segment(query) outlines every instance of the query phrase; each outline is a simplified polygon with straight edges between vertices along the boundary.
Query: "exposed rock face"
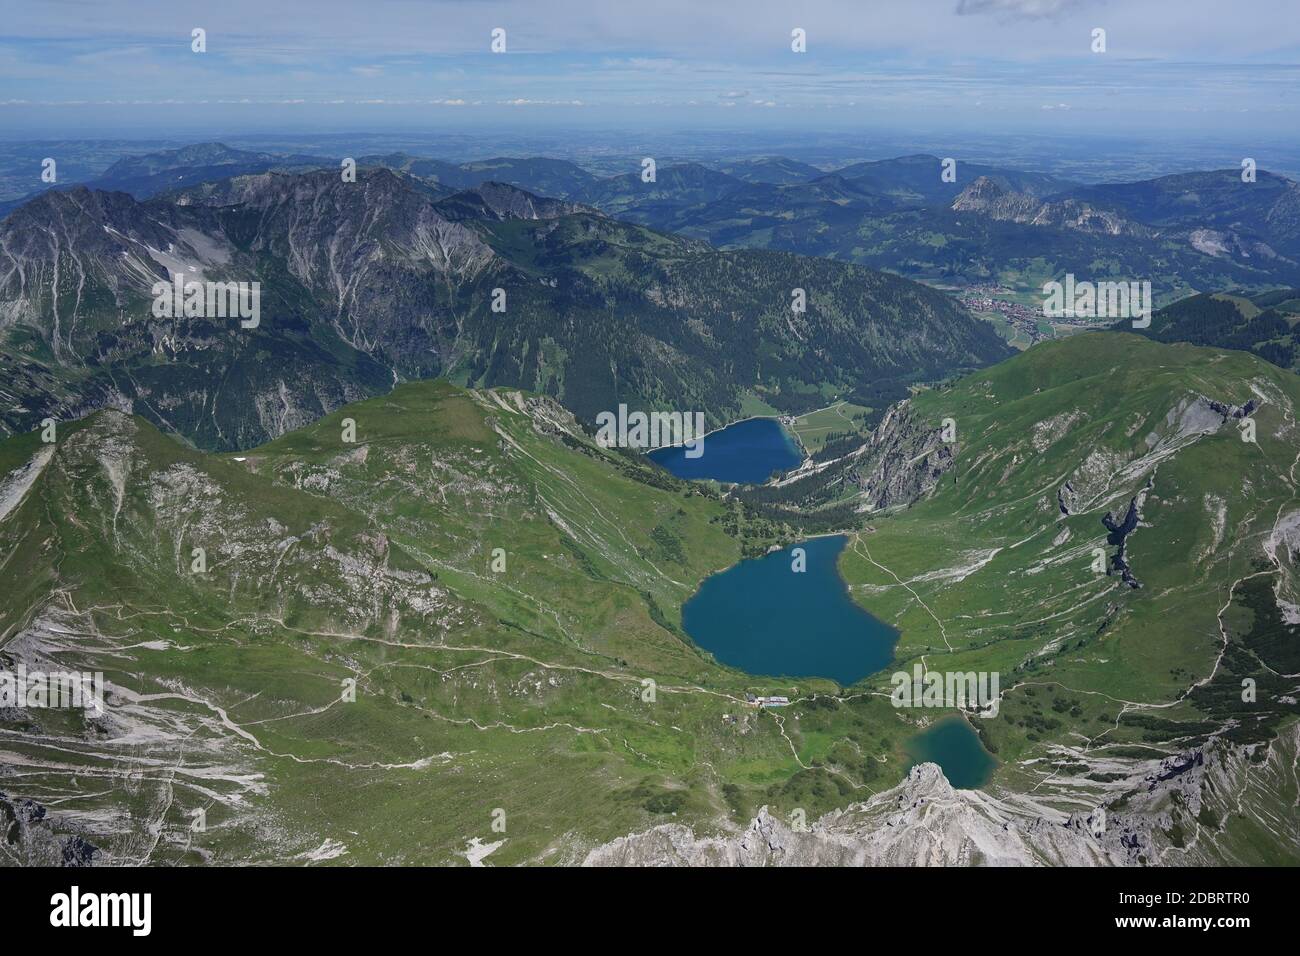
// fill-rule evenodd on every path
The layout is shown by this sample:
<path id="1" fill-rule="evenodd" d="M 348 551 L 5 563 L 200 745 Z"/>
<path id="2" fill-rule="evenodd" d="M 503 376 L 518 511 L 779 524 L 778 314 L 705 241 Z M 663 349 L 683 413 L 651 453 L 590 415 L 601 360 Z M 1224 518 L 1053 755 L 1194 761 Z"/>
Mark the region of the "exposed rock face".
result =
<path id="1" fill-rule="evenodd" d="M 1233 228 L 1225 231 L 1212 229 L 1195 229 L 1188 235 L 1188 242 L 1196 251 L 1215 257 L 1233 256 L 1237 257 L 1273 260 L 1282 258 L 1270 245 L 1256 238 L 1245 235 Z"/>
<path id="2" fill-rule="evenodd" d="M 758 250 L 722 252 L 697 241 L 652 235 L 573 203 L 544 199 L 503 183 L 487 182 L 455 195 L 386 168 L 368 167 L 346 182 L 337 169 L 258 173 L 194 185 L 142 202 L 125 193 L 77 189 L 44 193 L 0 221 L 0 435 L 33 429 L 48 414 L 63 421 L 104 405 L 132 411 L 204 448 L 247 449 L 323 416 L 343 404 L 382 393 L 398 382 L 462 371 L 474 382 L 552 394 L 586 422 L 619 403 L 662 406 L 668 394 L 683 409 L 704 409 L 716 425 L 734 416 L 742 389 L 761 383 L 778 393 L 832 380 L 852 389 L 886 370 L 910 369 L 925 377 L 992 361 L 1007 353 L 996 334 L 940 293 L 866 268 Z M 259 323 L 246 327 L 215 304 L 173 317 L 170 296 L 155 302 L 154 286 L 175 276 L 193 283 L 221 283 L 246 300 L 259 288 Z M 824 290 L 825 302 L 795 319 L 776 304 L 802 281 Z M 508 243 L 493 228 L 506 219 L 522 226 Z M 611 257 L 627 268 L 624 278 L 611 284 L 606 274 Z"/>
<path id="3" fill-rule="evenodd" d="M 88 351 L 98 330 L 91 322 L 89 298 L 108 299 L 115 308 L 125 308 L 133 300 L 143 301 L 149 284 L 168 277 L 166 263 L 186 262 L 199 277 L 228 251 L 216 242 L 204 244 L 206 256 L 180 234 L 186 225 L 211 231 L 211 222 L 199 226 L 199 219 L 164 208 L 153 214 L 125 193 L 105 193 L 78 187 L 68 191 L 50 191 L 15 211 L 0 226 L 0 331 L 21 321 L 42 332 L 57 360 Z"/>
<path id="4" fill-rule="evenodd" d="M 1028 194 L 1014 192 L 988 176 L 980 176 L 960 193 L 951 205 L 952 210 L 960 212 L 978 212 L 987 214 L 992 218 L 1001 220 L 1006 219 L 1021 222 L 1029 221 L 1037 210 L 1043 205 L 1042 201 Z"/>
<path id="5" fill-rule="evenodd" d="M 0 790 L 0 863 L 33 866 L 88 866 L 93 864 L 99 854 L 99 849 L 79 834 L 61 835 L 52 830 L 45 806 L 29 799 L 15 799 Z"/>
<path id="6" fill-rule="evenodd" d="M 821 460 L 810 458 L 798 469 L 773 484 L 782 491 L 783 501 L 800 501 L 809 506 L 829 501 L 850 500 L 859 511 L 875 511 L 906 506 L 932 492 L 956 462 L 957 444 L 943 441 L 944 430 L 918 419 L 913 413 L 910 400 L 903 400 L 891 406 L 873 432 L 856 447 L 838 457 Z"/>
<path id="7" fill-rule="evenodd" d="M 942 441 L 942 431 L 919 421 L 912 415 L 910 402 L 903 401 L 890 408 L 879 425 L 853 461 L 850 480 L 861 489 L 861 497 L 872 511 L 908 504 L 923 497 L 935 488 L 944 474 L 955 464 L 956 445 Z"/>
<path id="8" fill-rule="evenodd" d="M 1137 528 L 1140 518 L 1138 507 L 1138 500 L 1135 496 L 1130 502 L 1123 521 L 1117 521 L 1113 513 L 1108 511 L 1102 518 L 1102 524 L 1109 532 L 1108 543 L 1117 546 L 1117 551 L 1112 560 L 1108 575 L 1118 571 L 1123 581 L 1131 587 L 1137 589 L 1142 587 L 1141 583 L 1134 577 L 1125 558 L 1126 538 Z"/>
<path id="9" fill-rule="evenodd" d="M 392 385 L 396 376 L 423 377 L 438 374 L 445 337 L 457 335 L 451 298 L 497 261 L 495 255 L 471 228 L 438 215 L 430 198 L 383 169 L 344 184 L 336 172 L 247 175 L 187 191 L 175 202 L 77 188 L 44 194 L 0 223 L 0 330 L 20 324 L 48 344 L 53 362 L 3 359 L 5 386 L 4 431 L 26 430 L 47 414 L 64 420 L 105 405 L 146 413 L 162 426 L 214 447 L 250 447 Z M 260 284 L 260 324 L 251 330 L 228 318 L 155 316 L 152 287 L 178 273 L 193 282 Z M 69 380 L 61 373 L 82 370 Z"/>
<path id="10" fill-rule="evenodd" d="M 697 837 L 689 827 L 670 824 L 617 840 L 590 852 L 585 865 L 828 866 L 947 866 L 1116 865 L 1124 859 L 1102 845 L 1087 827 L 1074 826 L 1063 816 L 1052 823 L 979 792 L 953 789 L 936 764 L 915 766 L 900 785 L 865 802 L 825 816 L 799 833 L 764 809 L 744 832 L 722 837 Z"/>
<path id="11" fill-rule="evenodd" d="M 1300 724 L 1291 724 L 1271 743 L 1234 747 L 1220 737 L 1195 750 L 1165 758 L 1138 783 L 1140 791 L 1127 801 L 1137 812 L 1126 812 L 1118 818 L 1127 831 L 1131 861 L 1164 865 L 1259 865 L 1258 849 L 1240 835 L 1262 824 L 1269 834 L 1268 841 L 1282 855 L 1290 855 L 1300 843 L 1300 816 L 1295 813 L 1295 764 L 1300 746 Z"/>
<path id="12" fill-rule="evenodd" d="M 1071 482 L 1067 480 L 1058 490 L 1057 495 L 1058 507 L 1062 515 L 1070 515 L 1075 507 L 1078 499 L 1078 495 Z"/>
<path id="13" fill-rule="evenodd" d="M 1294 724 L 1269 745 L 1235 746 L 1218 737 L 1193 750 L 1154 761 L 1132 761 L 1132 774 L 1091 810 L 1056 811 L 1032 795 L 954 790 L 935 764 L 918 764 L 897 787 L 821 818 L 799 833 L 764 808 L 745 830 L 700 837 L 688 826 L 673 823 L 623 837 L 589 851 L 585 866 L 888 866 L 1041 866 L 1243 865 L 1260 861 L 1250 839 L 1238 840 L 1234 827 L 1240 824 L 1248 834 L 1255 824 L 1240 814 L 1239 795 L 1251 788 L 1263 803 L 1253 812 L 1265 814 L 1280 844 L 1300 842 L 1300 821 L 1293 812 L 1293 762 L 1300 751 L 1300 725 Z"/>
<path id="14" fill-rule="evenodd" d="M 1045 201 L 1028 194 L 1015 192 L 990 177 L 981 176 L 963 190 L 950 206 L 957 212 L 977 212 L 996 220 L 1067 229 L 1093 234 L 1112 235 L 1154 236 L 1156 231 L 1125 218 L 1118 213 L 1073 198 Z"/>
<path id="15" fill-rule="evenodd" d="M 474 271 L 493 255 L 476 233 L 439 215 L 427 196 L 387 169 L 362 170 L 355 183 L 344 182 L 335 172 L 323 171 L 294 175 L 271 173 L 239 177 L 213 184 L 200 199 L 194 190 L 185 195 L 193 202 L 206 206 L 239 205 L 262 215 L 253 247 L 283 253 L 298 277 L 309 281 L 334 269 L 360 268 L 381 252 L 379 242 L 387 243 L 389 257 L 395 250 L 430 270 L 460 274 Z"/>
<path id="16" fill-rule="evenodd" d="M 1251 399 L 1241 406 L 1233 405 L 1208 399 L 1204 399 L 1210 408 L 1222 415 L 1224 419 L 1240 419 L 1251 416 L 1259 407 L 1259 402 L 1255 399 Z"/>
<path id="17" fill-rule="evenodd" d="M 1108 511 L 1102 520 L 1103 525 L 1113 534 L 1118 536 L 1120 540 L 1114 543 L 1122 543 L 1122 538 L 1133 531 L 1137 526 L 1139 516 L 1137 512 L 1136 499 L 1131 499 L 1123 522 L 1116 522 L 1112 513 Z"/>

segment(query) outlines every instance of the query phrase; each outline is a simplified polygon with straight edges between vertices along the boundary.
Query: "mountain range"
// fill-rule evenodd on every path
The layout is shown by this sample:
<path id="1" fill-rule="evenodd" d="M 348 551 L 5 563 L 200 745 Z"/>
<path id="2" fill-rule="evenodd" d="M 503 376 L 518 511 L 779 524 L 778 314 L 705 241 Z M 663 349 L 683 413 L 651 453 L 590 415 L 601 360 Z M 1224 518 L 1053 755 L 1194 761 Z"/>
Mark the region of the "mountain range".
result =
<path id="1" fill-rule="evenodd" d="M 105 709 L 0 709 L 0 861 L 24 864 L 893 864 L 1250 865 L 1295 863 L 1300 652 L 1300 387 L 1292 328 L 1300 315 L 1300 279 L 1265 292 L 1294 266 L 1296 184 L 1261 171 L 1253 184 L 1226 170 L 1099 187 L 960 161 L 950 183 L 937 156 L 911 156 L 828 171 L 774 156 L 600 178 L 563 159 L 504 159 L 454 164 L 397 153 L 358 157 L 355 182 L 336 163 L 207 145 L 120 161 L 96 183 L 44 191 L 0 220 L 0 668 L 103 673 Z M 856 681 L 753 674 L 720 663 L 687 634 L 682 607 L 714 574 L 825 532 L 844 536 L 836 570 L 848 596 L 898 634 L 889 667 Z M 711 428 L 745 417 L 816 413 L 827 431 L 795 470 L 756 487 L 682 481 L 643 456 L 593 440 L 594 417 L 619 406 L 703 412 Z M 1165 283 L 1151 326 L 1078 333 L 1016 352 L 948 294 L 907 276 L 1026 285 L 1060 270 Z M 996 702 L 931 710 L 892 706 L 891 670 L 1001 675 Z M 259 320 L 159 314 L 154 287 L 189 282 L 258 284 Z M 942 721 L 964 725 L 994 769 L 980 790 L 957 789 L 913 748 Z"/>
<path id="2" fill-rule="evenodd" d="M 1087 279 L 1150 279 L 1162 304 L 1196 290 L 1237 287 L 1259 289 L 1300 282 L 1300 184 L 1260 169 L 1249 183 L 1238 169 L 1182 173 L 1139 182 L 1082 186 L 1042 174 L 958 161 L 948 182 L 939 156 L 913 155 L 823 171 L 777 157 L 712 168 L 698 163 L 658 166 L 653 182 L 644 182 L 640 170 L 595 182 L 572 163 L 565 176 L 543 174 L 528 163 L 496 161 L 518 178 L 505 181 L 595 206 L 618 218 L 708 241 L 723 248 L 770 248 L 855 262 L 922 280 L 963 283 L 997 282 L 1031 290 L 1070 271 Z M 418 161 L 386 159 L 420 176 Z"/>
<path id="3" fill-rule="evenodd" d="M 856 163 L 829 171 L 777 155 L 715 164 L 661 162 L 648 183 L 639 165 L 620 176 L 600 178 L 572 161 L 552 158 L 499 158 L 457 163 L 396 152 L 355 157 L 359 165 L 388 168 L 422 182 L 441 195 L 495 181 L 548 197 L 594 206 L 617 218 L 706 241 L 723 248 L 768 248 L 853 262 L 927 281 L 964 284 L 997 282 L 1028 291 L 1072 271 L 1081 279 L 1149 279 L 1161 305 L 1197 291 L 1300 285 L 1300 185 L 1261 169 L 1249 183 L 1238 169 L 1181 173 L 1138 182 L 1081 185 L 1044 174 L 957 160 L 946 178 L 942 158 L 924 154 Z M 121 159 L 88 186 L 129 192 L 139 200 L 216 178 L 273 170 L 300 172 L 314 167 L 337 168 L 337 160 L 240 150 L 213 143 Z"/>
<path id="4" fill-rule="evenodd" d="M 507 384 L 554 395 L 586 421 L 620 403 L 704 411 L 715 426 L 739 416 L 747 400 L 794 412 L 819 406 L 828 394 L 858 394 L 875 406 L 904 394 L 908 384 L 989 363 L 1009 353 L 993 332 L 940 292 L 863 267 L 769 251 L 718 251 L 702 243 L 614 220 L 578 203 L 539 198 L 511 186 L 484 184 L 451 196 L 386 168 L 363 167 L 355 183 L 332 171 L 255 173 L 188 187 L 141 202 L 124 193 L 79 188 L 45 193 L 0 222 L 0 355 L 6 385 L 0 422 L 7 431 L 23 431 L 50 414 L 67 419 L 104 404 L 140 412 L 163 428 L 207 448 L 245 448 L 316 419 L 341 404 L 387 390 L 395 381 L 442 376 L 473 385 Z M 220 320 L 157 318 L 151 310 L 153 284 L 179 273 L 195 281 L 259 282 L 262 322 L 250 331 Z M 795 289 L 806 290 L 807 310 L 792 311 Z"/>
<path id="5" fill-rule="evenodd" d="M 749 184 L 719 190 L 714 199 L 700 199 L 696 190 L 671 203 L 649 192 L 639 199 L 631 183 L 618 199 L 603 200 L 625 218 L 707 240 L 721 246 L 774 248 L 866 264 L 923 280 L 957 284 L 998 283 L 1029 292 L 1069 272 L 1086 279 L 1150 279 L 1160 303 L 1206 288 L 1258 288 L 1295 283 L 1300 269 L 1300 185 L 1261 170 L 1255 183 L 1242 183 L 1239 170 L 1209 171 L 1112 186 L 1074 187 L 1013 173 L 957 164 L 957 183 L 943 184 L 939 158 L 911 157 L 901 160 L 852 167 L 803 183 L 789 185 Z"/>

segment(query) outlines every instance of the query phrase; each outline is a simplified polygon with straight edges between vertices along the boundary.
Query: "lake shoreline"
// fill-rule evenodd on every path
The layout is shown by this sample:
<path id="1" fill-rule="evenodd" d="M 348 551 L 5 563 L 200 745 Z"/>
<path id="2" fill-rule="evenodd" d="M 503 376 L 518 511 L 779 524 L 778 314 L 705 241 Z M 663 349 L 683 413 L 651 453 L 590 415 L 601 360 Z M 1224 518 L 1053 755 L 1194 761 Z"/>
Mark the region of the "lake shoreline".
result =
<path id="1" fill-rule="evenodd" d="M 721 484 L 762 486 L 770 483 L 774 474 L 780 476 L 802 467 L 806 460 L 803 446 L 780 419 L 769 416 L 751 416 L 705 434 L 696 447 L 700 453 L 696 458 L 691 456 L 692 442 L 683 442 L 646 451 L 645 457 L 683 481 L 715 481 Z"/>
<path id="2" fill-rule="evenodd" d="M 745 558 L 705 579 L 681 609 L 682 629 L 695 645 L 712 655 L 720 663 L 752 677 L 766 679 L 826 679 L 845 689 L 890 667 L 901 632 L 856 602 L 839 568 L 839 558 L 849 544 L 850 535 L 842 532 L 809 537 L 760 557 Z M 794 549 L 802 549 L 802 571 L 793 571 Z"/>

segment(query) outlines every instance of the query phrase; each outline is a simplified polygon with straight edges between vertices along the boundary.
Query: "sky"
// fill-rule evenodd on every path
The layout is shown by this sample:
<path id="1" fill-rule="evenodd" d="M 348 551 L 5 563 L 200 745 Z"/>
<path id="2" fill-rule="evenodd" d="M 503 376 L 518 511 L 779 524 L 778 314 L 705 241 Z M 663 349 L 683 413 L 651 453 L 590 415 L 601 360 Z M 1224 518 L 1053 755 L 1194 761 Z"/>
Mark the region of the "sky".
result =
<path id="1" fill-rule="evenodd" d="M 1067 133 L 1071 130 L 1159 135 L 1165 131 L 1243 138 L 1300 127 L 1300 0 L 808 0 L 314 0 L 305 3 L 268 0 L 45 0 L 8 4 L 0 30 L 0 136 L 112 134 L 187 135 L 206 130 L 592 126 L 831 129 L 878 126 Z M 492 30 L 505 30 L 505 53 L 491 52 Z M 795 28 L 806 31 L 806 53 L 790 49 Z M 206 52 L 191 49 L 196 27 L 205 30 Z M 1105 53 L 1093 50 L 1096 29 L 1105 30 Z"/>

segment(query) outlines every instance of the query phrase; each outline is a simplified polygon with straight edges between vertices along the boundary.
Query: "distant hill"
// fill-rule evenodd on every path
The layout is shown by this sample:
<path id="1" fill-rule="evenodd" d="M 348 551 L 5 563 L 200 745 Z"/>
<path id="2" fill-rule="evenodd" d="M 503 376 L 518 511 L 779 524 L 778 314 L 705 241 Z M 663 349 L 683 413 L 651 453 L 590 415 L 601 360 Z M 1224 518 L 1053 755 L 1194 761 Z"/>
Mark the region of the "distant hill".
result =
<path id="1" fill-rule="evenodd" d="M 581 213 L 600 215 L 599 211 L 579 204 L 537 196 L 522 189 L 505 183 L 486 182 L 477 186 L 458 192 L 438 201 L 435 207 L 440 214 L 453 221 L 472 220 L 493 221 L 553 219 L 563 216 Z"/>
<path id="2" fill-rule="evenodd" d="M 1038 196 L 1045 196 L 1069 187 L 1069 183 L 1052 176 L 958 160 L 955 168 L 956 180 L 948 183 L 941 178 L 942 158 L 926 154 L 919 154 L 891 159 L 859 163 L 836 170 L 835 174 L 877 194 L 887 196 L 907 205 L 933 205 L 950 203 L 966 185 L 982 177 L 990 178 L 1006 189 Z"/>
<path id="3" fill-rule="evenodd" d="M 361 167 L 385 167 L 422 184 L 428 195 L 439 199 L 495 181 L 544 197 L 598 208 L 608 215 L 730 248 L 767 248 L 858 263 L 932 283 L 965 285 L 995 283 L 1026 292 L 1070 272 L 1082 279 L 1150 279 L 1157 303 L 1166 304 L 1198 290 L 1236 288 L 1252 291 L 1300 284 L 1300 185 L 1262 169 L 1254 183 L 1242 183 L 1238 169 L 1189 172 L 1137 182 L 1079 186 L 1045 174 L 957 160 L 955 182 L 944 182 L 941 156 L 922 154 L 852 164 L 830 172 L 779 155 L 706 164 L 690 162 L 660 165 L 654 182 L 643 182 L 640 169 L 601 179 L 571 161 L 541 157 L 496 158 L 457 163 L 396 152 L 356 157 Z M 267 171 L 296 172 L 335 167 L 334 160 L 233 149 L 218 142 L 121 159 L 90 187 L 125 191 L 140 199 L 202 187 L 216 193 L 223 179 Z"/>
<path id="4" fill-rule="evenodd" d="M 284 155 L 236 149 L 217 142 L 209 142 L 122 158 L 111 165 L 100 175 L 83 183 L 63 183 L 50 189 L 64 192 L 80 184 L 92 189 L 127 192 L 137 199 L 147 199 L 164 192 L 234 176 L 263 172 L 273 169 L 301 171 L 326 165 L 319 157 L 303 155 Z M 24 203 L 49 190 L 40 190 L 21 199 L 0 204 L 0 220 Z"/>
<path id="5" fill-rule="evenodd" d="M 304 155 L 285 155 L 234 149 L 219 143 L 205 143 L 141 156 L 124 158 L 113 164 L 100 176 L 86 184 L 91 189 L 128 192 L 137 199 L 146 199 L 163 192 L 217 179 L 263 172 L 270 170 L 302 171 L 326 165 L 319 157 Z"/>
<path id="6" fill-rule="evenodd" d="M 389 168 L 453 190 L 469 189 L 487 182 L 505 183 L 546 197 L 574 198 L 600 180 L 570 161 L 544 158 L 496 158 L 456 164 L 437 159 L 417 157 L 398 152 L 389 154 L 361 156 L 358 164 Z"/>
<path id="7" fill-rule="evenodd" d="M 784 185 L 809 181 L 824 175 L 823 171 L 812 165 L 783 157 L 775 156 L 728 163 L 720 167 L 720 171 L 728 175 L 750 183 L 766 183 Z"/>
<path id="8" fill-rule="evenodd" d="M 1070 272 L 1082 279 L 1151 280 L 1156 301 L 1166 303 L 1198 289 L 1233 287 L 1257 290 L 1300 283 L 1300 184 L 1261 170 L 1255 183 L 1242 183 L 1238 171 L 1198 172 L 1134 183 L 1079 188 L 1039 174 L 958 162 L 955 183 L 943 183 L 938 157 L 912 156 L 846 167 L 809 182 L 786 185 L 714 182 L 711 189 L 660 190 L 652 194 L 625 189 L 616 203 L 596 192 L 591 201 L 613 214 L 657 228 L 675 231 L 727 248 L 762 247 L 857 262 L 929 282 L 960 284 L 994 283 L 1028 291 Z"/>
<path id="9" fill-rule="evenodd" d="M 761 248 L 850 262 L 940 285 L 996 284 L 1027 293 L 1070 272 L 1080 279 L 1151 280 L 1156 304 L 1167 305 L 1199 290 L 1242 289 L 1248 294 L 1282 286 L 1300 286 L 1300 184 L 1260 169 L 1255 183 L 1242 183 L 1239 170 L 1191 172 L 1137 182 L 1080 186 L 1037 173 L 958 160 L 955 183 L 943 181 L 941 157 L 922 154 L 853 164 L 828 173 L 779 155 L 726 162 L 661 164 L 652 183 L 643 181 L 640 169 L 601 179 L 571 161 L 540 157 L 498 158 L 459 163 L 398 152 L 356 157 L 361 169 L 386 168 L 405 178 L 411 188 L 442 204 L 439 213 L 452 221 L 490 220 L 503 211 L 506 218 L 552 218 L 554 210 L 598 209 L 609 216 L 705 242 L 724 249 Z M 138 199 L 172 197 L 179 203 L 219 204 L 235 178 L 269 172 L 294 173 L 336 168 L 332 160 L 235 149 L 219 143 L 206 143 L 121 159 L 89 186 L 126 192 Z M 531 213 L 507 192 L 486 198 L 494 182 L 539 198 Z M 1259 339 L 1261 353 L 1285 361 L 1288 338 Z"/>
<path id="10" fill-rule="evenodd" d="M 629 212 L 636 213 L 632 218 L 637 221 L 660 220 L 671 211 L 694 205 L 711 203 L 747 186 L 746 181 L 697 163 L 687 163 L 656 167 L 654 182 L 645 182 L 640 170 L 597 181 L 583 190 L 579 197 L 583 201 L 600 208 L 609 214 L 619 216 Z"/>
<path id="11" fill-rule="evenodd" d="M 580 197 L 614 215 L 658 228 L 669 229 L 724 244 L 764 245 L 770 228 L 805 222 L 818 233 L 843 227 L 849 218 L 827 207 L 828 203 L 860 214 L 875 214 L 949 203 L 961 192 L 961 184 L 943 182 L 939 157 L 921 155 L 852 165 L 828 173 L 805 164 L 774 157 L 722 165 L 717 169 L 694 163 L 660 167 L 655 183 L 643 183 L 637 172 L 599 181 Z M 991 176 L 1008 189 L 1030 189 L 1046 193 L 1069 185 L 1051 177 L 972 164 L 959 164 L 959 183 L 968 183 L 973 176 Z M 814 223 L 820 216 L 829 216 L 829 222 Z"/>
<path id="12" fill-rule="evenodd" d="M 81 183 L 67 183 L 54 188 L 65 190 L 80 184 L 93 189 L 125 192 L 140 200 L 198 185 L 267 171 L 304 172 L 314 169 L 338 169 L 343 157 L 325 158 L 317 155 L 272 153 L 233 148 L 218 142 L 209 142 L 122 158 L 94 179 Z M 509 184 L 543 196 L 570 199 L 600 180 L 570 161 L 544 158 L 497 158 L 458 163 L 397 152 L 355 156 L 358 165 L 388 168 L 425 182 L 440 196 L 495 181 Z M 0 218 L 41 193 L 44 189 L 19 200 L 0 204 Z"/>

